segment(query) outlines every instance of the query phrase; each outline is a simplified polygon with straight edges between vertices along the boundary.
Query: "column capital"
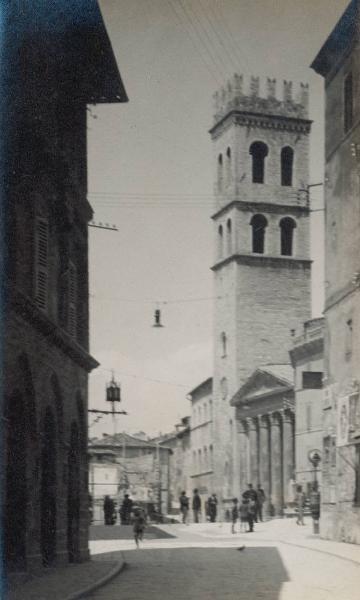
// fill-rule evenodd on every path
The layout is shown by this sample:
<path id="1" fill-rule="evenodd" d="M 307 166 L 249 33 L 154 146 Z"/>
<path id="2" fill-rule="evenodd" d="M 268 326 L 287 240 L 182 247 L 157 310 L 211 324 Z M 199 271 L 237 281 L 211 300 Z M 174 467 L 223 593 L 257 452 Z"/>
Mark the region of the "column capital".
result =
<path id="1" fill-rule="evenodd" d="M 257 417 L 249 417 L 245 419 L 245 420 L 247 424 L 248 430 L 255 430 L 257 429 L 258 419 Z"/>
<path id="2" fill-rule="evenodd" d="M 241 419 L 236 421 L 237 429 L 237 433 L 242 434 L 246 434 L 247 432 L 247 424 L 245 419 Z"/>
<path id="3" fill-rule="evenodd" d="M 281 416 L 279 411 L 274 412 L 270 413 L 269 417 L 271 425 L 272 426 L 280 426 L 281 422 Z"/>
<path id="4" fill-rule="evenodd" d="M 294 418 L 294 411 L 290 408 L 285 408 L 287 409 L 283 409 L 280 411 L 283 421 L 287 423 L 292 423 L 292 422 Z"/>
<path id="5" fill-rule="evenodd" d="M 259 427 L 266 428 L 270 427 L 269 426 L 269 414 L 265 413 L 267 414 L 259 415 L 258 418 Z"/>

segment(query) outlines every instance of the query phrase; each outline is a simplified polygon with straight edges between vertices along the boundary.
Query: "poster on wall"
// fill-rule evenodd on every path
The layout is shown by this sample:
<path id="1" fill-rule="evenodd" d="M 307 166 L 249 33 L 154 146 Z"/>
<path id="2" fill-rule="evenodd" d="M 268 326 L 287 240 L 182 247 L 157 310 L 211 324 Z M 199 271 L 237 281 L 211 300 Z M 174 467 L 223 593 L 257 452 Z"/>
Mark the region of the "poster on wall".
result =
<path id="1" fill-rule="evenodd" d="M 349 444 L 349 398 L 350 397 L 346 396 L 338 399 L 337 412 L 337 446 L 343 446 Z"/>

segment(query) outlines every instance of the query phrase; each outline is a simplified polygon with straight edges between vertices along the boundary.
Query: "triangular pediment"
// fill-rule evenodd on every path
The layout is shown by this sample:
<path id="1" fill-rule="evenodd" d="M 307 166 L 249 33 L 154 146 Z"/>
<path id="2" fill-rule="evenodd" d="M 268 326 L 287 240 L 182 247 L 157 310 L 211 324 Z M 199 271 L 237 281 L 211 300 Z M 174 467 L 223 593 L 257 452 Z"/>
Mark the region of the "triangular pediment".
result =
<path id="1" fill-rule="evenodd" d="M 231 404 L 235 405 L 252 402 L 264 397 L 287 391 L 293 388 L 293 370 L 291 365 L 265 365 L 265 366 L 257 368 L 239 389 L 231 400 Z"/>

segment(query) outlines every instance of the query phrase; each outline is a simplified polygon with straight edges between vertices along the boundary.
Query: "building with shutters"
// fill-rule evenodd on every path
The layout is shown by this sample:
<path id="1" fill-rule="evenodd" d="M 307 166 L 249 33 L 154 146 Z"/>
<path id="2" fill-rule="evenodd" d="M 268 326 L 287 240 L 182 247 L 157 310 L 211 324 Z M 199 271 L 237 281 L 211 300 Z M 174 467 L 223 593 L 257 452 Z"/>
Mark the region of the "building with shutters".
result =
<path id="1" fill-rule="evenodd" d="M 87 413 L 88 373 L 98 365 L 89 353 L 88 277 L 88 223 L 93 214 L 87 199 L 87 155 L 86 136 L 87 104 L 103 102 L 125 102 L 127 98 L 100 11 L 96 0 L 43 0 L 36 3 L 5 3 L 2 12 L 2 64 L 7 68 L 1 72 L 3 112 L 1 160 L 6 242 L 4 271 L 6 276 L 4 322 L 2 413 L 4 450 L 2 454 L 1 485 L 3 549 L 7 570 L 32 572 L 47 566 L 88 559 L 88 521 Z"/>
<path id="2" fill-rule="evenodd" d="M 360 217 L 359 208 L 360 184 L 360 0 L 352 0 L 312 63 L 312 68 L 324 78 L 326 103 L 325 118 L 325 295 L 323 444 L 321 513 L 320 532 L 323 537 L 360 544 L 360 376 L 359 372 L 360 356 Z"/>
<path id="3" fill-rule="evenodd" d="M 308 85 L 300 84 L 296 93 L 291 82 L 285 81 L 279 98 L 276 89 L 276 81 L 269 78 L 262 83 L 258 77 L 252 77 L 248 83 L 238 74 L 215 96 L 214 122 L 210 132 L 214 149 L 215 197 L 214 224 L 215 258 L 213 266 L 215 291 L 213 401 L 213 485 L 224 509 L 250 481 L 255 486 L 266 481 L 270 500 L 278 512 L 282 511 L 285 492 L 294 469 L 292 455 L 284 454 L 283 435 L 289 436 L 288 445 L 292 450 L 293 405 L 288 398 L 291 368 L 288 352 L 291 341 L 291 331 L 301 331 L 303 322 L 311 317 L 310 294 L 310 256 L 309 207 L 305 191 L 308 184 L 310 122 L 308 118 Z M 264 455 L 259 451 L 263 437 L 269 451 Z M 284 467 L 283 457 L 289 461 Z M 272 464 L 269 470 L 269 455 Z"/>

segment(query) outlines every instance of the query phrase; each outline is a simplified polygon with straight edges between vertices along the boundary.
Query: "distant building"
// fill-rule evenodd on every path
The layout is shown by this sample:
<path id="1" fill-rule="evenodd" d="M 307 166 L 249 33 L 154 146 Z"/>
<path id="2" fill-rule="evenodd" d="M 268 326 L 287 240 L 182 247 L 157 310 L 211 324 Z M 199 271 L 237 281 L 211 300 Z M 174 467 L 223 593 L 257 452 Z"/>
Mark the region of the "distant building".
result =
<path id="1" fill-rule="evenodd" d="M 175 430 L 167 434 L 162 435 L 154 440 L 159 443 L 161 447 L 171 448 L 172 452 L 169 457 L 169 503 L 168 512 L 173 513 L 177 513 L 179 509 L 179 497 L 182 491 L 186 491 L 189 495 L 191 491 L 190 469 L 191 471 L 191 455 L 190 448 L 191 444 L 190 437 L 190 417 L 183 417 L 180 423 L 175 426 Z"/>
<path id="2" fill-rule="evenodd" d="M 352 0 L 310 66 L 325 79 L 326 108 L 325 115 L 325 158 L 326 162 L 325 181 L 325 305 L 324 388 L 323 476 L 320 532 L 323 537 L 360 544 L 360 366 L 360 228 L 359 224 L 360 126 L 360 0 Z"/>
<path id="3" fill-rule="evenodd" d="M 309 206 L 306 192 L 309 178 L 309 136 L 311 124 L 308 118 L 308 86 L 301 83 L 295 98 L 291 81 L 284 81 L 281 99 L 276 95 L 276 80 L 267 78 L 263 90 L 258 77 L 252 77 L 247 86 L 242 76 L 237 75 L 216 95 L 214 123 L 210 131 L 214 149 L 215 194 L 214 231 L 215 261 L 213 267 L 215 288 L 213 406 L 213 486 L 224 508 L 234 495 L 238 496 L 244 482 L 242 474 L 248 473 L 248 455 L 242 448 L 244 435 L 254 454 L 260 443 L 261 429 L 252 426 L 244 432 L 240 423 L 239 434 L 236 421 L 242 421 L 245 415 L 237 406 L 240 391 L 257 370 L 268 364 L 282 365 L 287 363 L 292 330 L 298 331 L 311 315 L 310 288 L 311 265 L 310 256 Z M 281 470 L 279 443 L 280 430 L 283 426 L 283 416 L 277 410 L 267 428 L 271 447 L 276 455 L 274 468 Z M 281 509 L 283 478 L 277 475 L 275 489 L 271 480 L 269 489 L 276 505 Z M 264 456 L 256 467 L 251 467 L 253 483 L 257 483 L 260 474 L 267 470 Z M 259 418 L 261 413 L 254 413 L 254 417 Z"/>
<path id="4" fill-rule="evenodd" d="M 212 385 L 212 378 L 208 378 L 192 390 L 188 395 L 191 403 L 190 460 L 190 475 L 191 493 L 194 489 L 198 489 L 202 502 L 202 512 L 204 517 L 205 502 L 213 492 L 213 416 Z"/>
<path id="5" fill-rule="evenodd" d="M 88 373 L 99 364 L 89 354 L 88 251 L 88 225 L 93 213 L 87 199 L 86 107 L 88 103 L 123 102 L 127 99 L 98 5 L 95 0 L 44 0 L 40 2 L 6 2 L 2 8 L 2 148 L 1 153 L 3 214 L 6 239 L 4 309 L 0 312 L 5 324 L 4 328 L 2 394 L 2 428 L 3 440 L 1 486 L 3 549 L 7 570 L 38 571 L 40 567 L 88 559 L 88 495 L 87 430 Z"/>
<path id="6" fill-rule="evenodd" d="M 295 404 L 295 418 L 296 428 L 295 432 L 296 468 L 295 479 L 297 484 L 301 485 L 304 492 L 308 495 L 312 488 L 314 481 L 313 467 L 309 459 L 309 451 L 318 450 L 322 455 L 323 437 L 323 387 L 322 383 L 323 373 L 324 319 L 318 318 L 305 322 L 303 334 L 293 339 L 293 345 L 290 354 L 294 370 Z M 319 471 L 316 476 L 321 490 L 321 478 L 322 462 L 318 467 Z"/>
<path id="7" fill-rule="evenodd" d="M 139 439 L 124 433 L 113 435 L 106 435 L 99 439 L 91 439 L 88 446 L 89 460 L 89 492 L 92 498 L 93 510 L 93 518 L 94 522 L 103 521 L 103 502 L 105 495 L 109 495 L 116 503 L 119 509 L 125 494 L 129 494 L 134 502 L 153 507 L 158 513 L 167 514 L 169 507 L 169 488 L 171 448 L 143 439 Z"/>

